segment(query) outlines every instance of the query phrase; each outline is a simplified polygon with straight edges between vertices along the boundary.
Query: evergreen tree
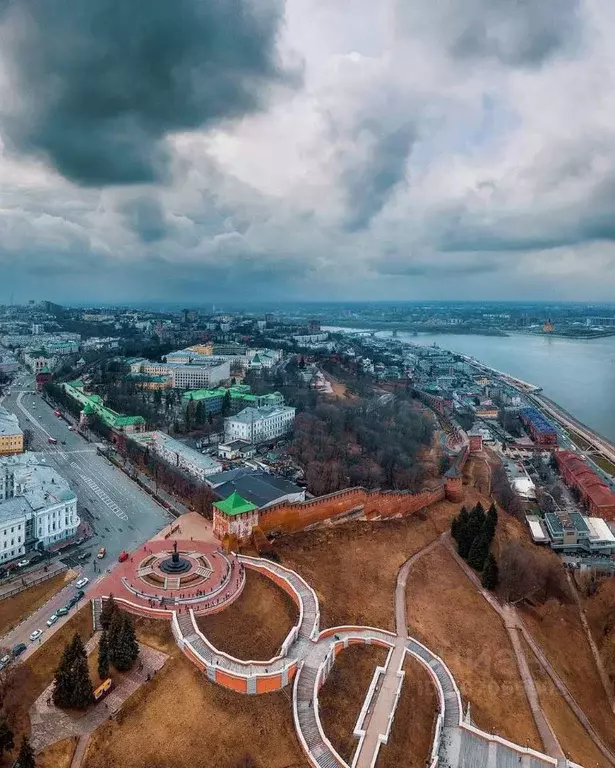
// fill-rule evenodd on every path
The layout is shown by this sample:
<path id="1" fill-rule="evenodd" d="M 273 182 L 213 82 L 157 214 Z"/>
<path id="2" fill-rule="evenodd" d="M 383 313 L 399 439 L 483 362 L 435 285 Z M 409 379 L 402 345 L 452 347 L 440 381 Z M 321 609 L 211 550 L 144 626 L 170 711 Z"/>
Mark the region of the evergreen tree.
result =
<path id="1" fill-rule="evenodd" d="M 66 645 L 59 665 L 56 671 L 53 699 L 55 705 L 64 708 L 84 708 L 92 701 L 93 689 L 89 674 L 86 652 L 80 635 L 76 633 L 70 643 Z"/>
<path id="2" fill-rule="evenodd" d="M 115 602 L 112 594 L 110 594 L 109 598 L 104 602 L 102 611 L 100 617 L 100 624 L 103 630 L 108 630 L 110 626 L 112 618 L 119 610 Z"/>
<path id="3" fill-rule="evenodd" d="M 458 515 L 454 517 L 451 526 L 451 535 L 457 542 L 459 538 L 460 532 L 467 523 L 468 514 L 465 506 L 462 506 Z"/>
<path id="4" fill-rule="evenodd" d="M 498 519 L 498 515 L 497 510 L 494 503 L 492 503 L 487 514 L 485 523 L 486 529 L 489 539 L 489 543 L 491 543 L 495 535 Z"/>
<path id="5" fill-rule="evenodd" d="M 470 548 L 467 559 L 468 564 L 477 571 L 482 571 L 489 552 L 490 542 L 486 523 L 474 540 Z"/>
<path id="6" fill-rule="evenodd" d="M 478 536 L 485 521 L 485 514 L 481 504 L 479 502 L 467 515 L 467 521 L 458 526 L 458 551 L 461 557 L 467 560 L 474 541 Z"/>
<path id="7" fill-rule="evenodd" d="M 14 734 L 7 722 L 4 718 L 0 722 L 0 758 L 5 751 L 11 751 L 14 747 Z"/>
<path id="8" fill-rule="evenodd" d="M 221 411 L 222 416 L 228 416 L 231 411 L 231 399 L 230 390 L 227 389 L 223 398 L 222 404 Z"/>
<path id="9" fill-rule="evenodd" d="M 139 650 L 133 623 L 131 618 L 126 612 L 121 612 L 121 617 L 119 623 L 114 629 L 114 644 L 109 646 L 111 660 L 116 669 L 122 672 L 127 671 L 131 668 L 139 654 Z"/>
<path id="10" fill-rule="evenodd" d="M 72 668 L 73 681 L 72 702 L 72 707 L 77 708 L 86 708 L 93 700 L 93 688 L 89 673 L 87 658 L 83 655 L 76 658 Z"/>
<path id="11" fill-rule="evenodd" d="M 100 638 L 98 650 L 98 674 L 101 681 L 107 679 L 109 675 L 109 649 L 107 631 L 103 630 Z"/>
<path id="12" fill-rule="evenodd" d="M 18 768 L 36 768 L 34 753 L 27 737 L 25 735 L 22 740 L 17 761 Z"/>
<path id="13" fill-rule="evenodd" d="M 487 557 L 482 576 L 482 585 L 487 589 L 492 591 L 495 590 L 498 584 L 499 576 L 499 569 L 494 555 L 491 552 Z"/>

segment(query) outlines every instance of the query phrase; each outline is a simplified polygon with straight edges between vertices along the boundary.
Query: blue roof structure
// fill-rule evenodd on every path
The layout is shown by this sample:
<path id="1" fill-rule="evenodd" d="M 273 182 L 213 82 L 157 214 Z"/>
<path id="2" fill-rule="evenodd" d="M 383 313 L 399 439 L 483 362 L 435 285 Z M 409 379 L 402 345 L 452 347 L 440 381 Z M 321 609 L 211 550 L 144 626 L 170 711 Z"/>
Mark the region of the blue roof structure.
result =
<path id="1" fill-rule="evenodd" d="M 522 418 L 531 423 L 536 432 L 543 434 L 557 434 L 557 431 L 553 423 L 546 418 L 538 409 L 531 407 L 527 407 L 521 410 Z"/>

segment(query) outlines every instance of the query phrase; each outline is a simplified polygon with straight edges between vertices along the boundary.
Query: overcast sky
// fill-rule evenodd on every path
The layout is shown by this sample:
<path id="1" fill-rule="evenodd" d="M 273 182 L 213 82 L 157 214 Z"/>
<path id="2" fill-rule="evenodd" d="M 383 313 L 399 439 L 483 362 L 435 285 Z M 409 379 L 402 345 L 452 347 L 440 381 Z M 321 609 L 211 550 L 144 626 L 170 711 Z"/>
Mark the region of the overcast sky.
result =
<path id="1" fill-rule="evenodd" d="M 0 301 L 48 298 L 59 301 L 243 301 L 258 299 L 615 299 L 615 2 L 607 0 L 199 0 L 0 0 Z"/>

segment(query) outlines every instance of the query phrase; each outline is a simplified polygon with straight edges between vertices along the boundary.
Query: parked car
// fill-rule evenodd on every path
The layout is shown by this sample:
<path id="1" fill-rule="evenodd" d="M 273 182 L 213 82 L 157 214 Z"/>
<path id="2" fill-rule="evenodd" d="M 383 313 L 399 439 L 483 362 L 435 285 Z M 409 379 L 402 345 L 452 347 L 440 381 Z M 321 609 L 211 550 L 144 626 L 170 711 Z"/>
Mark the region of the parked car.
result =
<path id="1" fill-rule="evenodd" d="M 11 659 L 10 655 L 7 654 L 0 658 L 0 670 L 4 669 L 9 663 L 10 663 Z"/>
<path id="2" fill-rule="evenodd" d="M 75 587 L 79 590 L 81 591 L 83 587 L 89 583 L 89 579 L 87 577 L 83 577 L 81 578 L 75 582 Z M 81 596 L 83 596 L 84 592 L 81 592 Z"/>
<path id="3" fill-rule="evenodd" d="M 26 559 L 22 560 L 17 563 L 17 567 L 22 568 L 23 568 L 29 565 L 30 563 L 30 561 Z"/>
<path id="4" fill-rule="evenodd" d="M 103 545 L 99 550 L 97 554 L 97 558 L 100 559 L 104 558 L 106 554 L 106 549 Z"/>
<path id="5" fill-rule="evenodd" d="M 78 603 L 80 598 L 75 595 L 69 600 L 66 606 L 66 608 L 70 610 L 72 608 Z"/>
<path id="6" fill-rule="evenodd" d="M 121 563 L 126 561 L 129 557 L 128 553 L 126 551 L 122 551 L 124 552 L 121 552 L 118 558 L 118 561 Z"/>
<path id="7" fill-rule="evenodd" d="M 60 607 L 56 612 L 58 616 L 64 616 L 68 614 L 69 612 L 69 607 L 67 606 L 63 606 L 65 607 Z"/>
<path id="8" fill-rule="evenodd" d="M 44 557 L 43 553 L 39 552 L 36 552 L 35 554 L 31 556 L 30 561 L 30 565 L 32 565 L 42 561 Z"/>
<path id="9" fill-rule="evenodd" d="M 68 427 L 69 432 L 70 431 L 74 431 L 74 426 L 70 425 Z"/>
<path id="10" fill-rule="evenodd" d="M 88 559 L 92 556 L 92 552 L 90 551 L 80 553 L 77 560 L 84 561 Z"/>
<path id="11" fill-rule="evenodd" d="M 32 642 L 36 641 L 42 634 L 42 630 L 38 629 L 36 629 L 31 633 L 29 637 Z"/>
<path id="12" fill-rule="evenodd" d="M 58 620 L 59 619 L 58 615 L 55 613 L 51 615 L 47 621 L 47 626 L 50 627 L 54 625 Z"/>
<path id="13" fill-rule="evenodd" d="M 11 653 L 12 653 L 13 657 L 17 657 L 23 653 L 26 649 L 27 647 L 25 643 L 19 643 L 14 646 Z"/>
<path id="14" fill-rule="evenodd" d="M 49 443 L 52 444 L 57 444 L 57 440 L 55 438 L 51 437 L 49 437 L 48 440 Z"/>

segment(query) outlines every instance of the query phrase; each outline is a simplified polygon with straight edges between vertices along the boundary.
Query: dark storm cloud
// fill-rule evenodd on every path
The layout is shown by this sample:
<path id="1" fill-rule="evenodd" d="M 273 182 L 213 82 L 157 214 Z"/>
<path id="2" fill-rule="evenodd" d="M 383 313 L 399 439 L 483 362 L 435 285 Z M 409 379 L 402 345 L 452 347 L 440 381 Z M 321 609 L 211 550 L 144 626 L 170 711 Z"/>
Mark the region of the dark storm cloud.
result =
<path id="1" fill-rule="evenodd" d="M 363 122 L 357 134 L 357 143 L 366 138 L 365 152 L 360 159 L 352 155 L 342 158 L 342 169 L 341 180 L 346 190 L 349 212 L 346 224 L 350 231 L 360 230 L 368 226 L 373 217 L 381 211 L 398 185 L 405 177 L 406 162 L 415 138 L 415 129 L 410 123 L 389 130 L 378 119 Z"/>
<path id="2" fill-rule="evenodd" d="M 250 113 L 263 105 L 269 85 L 292 80 L 291 74 L 283 71 L 277 56 L 277 37 L 283 13 L 283 0 L 13 0 L 0 2 L 0 54 L 7 64 L 13 97 L 0 111 L 4 132 L 15 150 L 44 156 L 66 177 L 83 185 L 129 184 L 155 181 L 164 175 L 168 157 L 163 139 L 169 133 L 207 126 Z"/>
<path id="3" fill-rule="evenodd" d="M 534 67 L 539 65 L 552 56 L 577 41 L 580 29 L 579 10 L 579 0 L 422 0 L 410 3 L 398 0 L 398 16 L 402 29 L 413 36 L 426 30 L 442 42 L 451 56 L 458 59 L 493 58 L 508 66 Z"/>
<path id="4" fill-rule="evenodd" d="M 123 204 L 120 208 L 120 212 L 124 215 L 129 228 L 136 233 L 143 243 L 151 243 L 163 239 L 167 234 L 169 229 L 165 217 L 165 213 L 160 201 L 152 197 L 141 196 Z"/>

